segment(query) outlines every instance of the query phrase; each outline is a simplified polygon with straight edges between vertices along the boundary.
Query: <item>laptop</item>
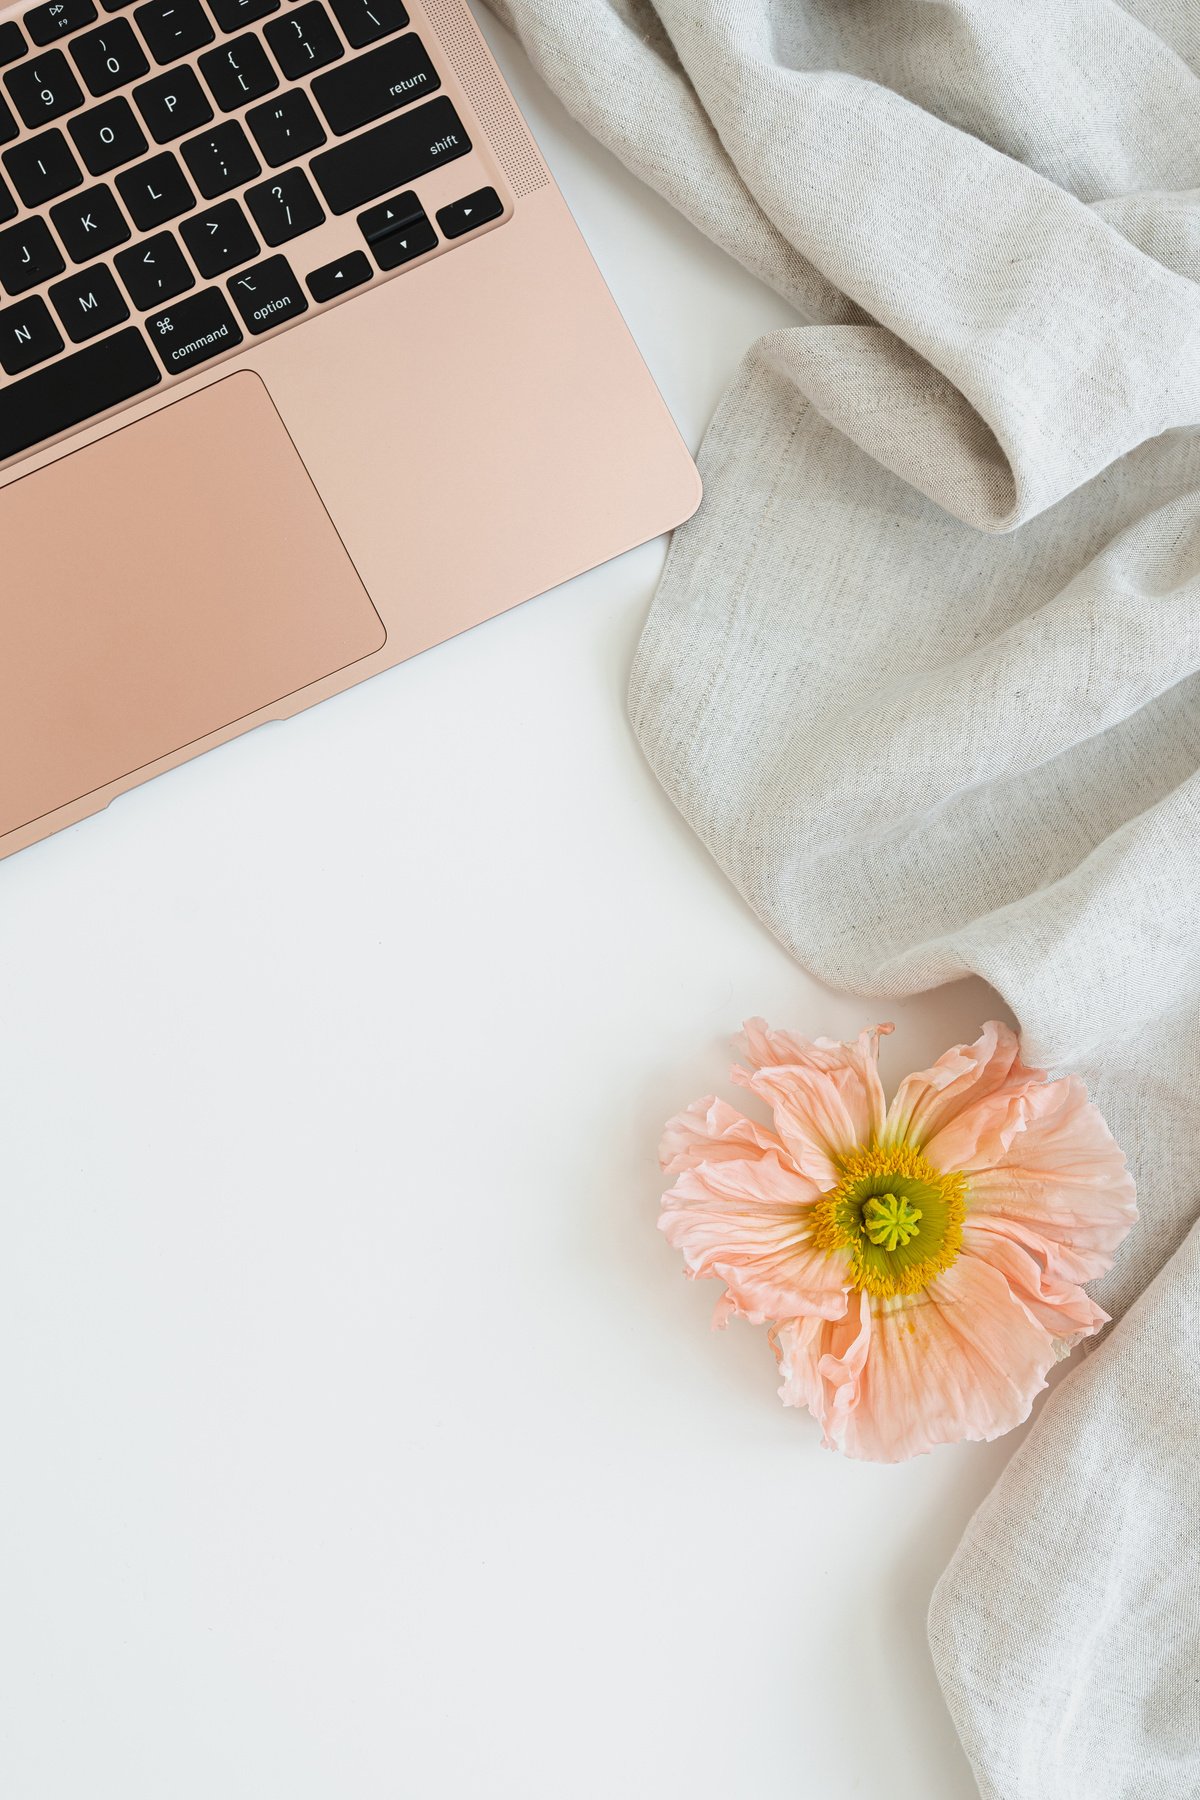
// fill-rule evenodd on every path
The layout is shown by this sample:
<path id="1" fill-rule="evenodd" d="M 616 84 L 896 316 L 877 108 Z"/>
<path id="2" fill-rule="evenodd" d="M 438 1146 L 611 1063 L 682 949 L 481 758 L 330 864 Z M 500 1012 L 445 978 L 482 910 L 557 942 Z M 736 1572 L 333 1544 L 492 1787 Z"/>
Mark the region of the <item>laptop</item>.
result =
<path id="1" fill-rule="evenodd" d="M 289 716 L 680 523 L 700 500 L 697 472 L 470 14 L 458 0 L 27 0 L 0 8 L 0 856 L 102 809 L 125 790 L 263 722 Z"/>

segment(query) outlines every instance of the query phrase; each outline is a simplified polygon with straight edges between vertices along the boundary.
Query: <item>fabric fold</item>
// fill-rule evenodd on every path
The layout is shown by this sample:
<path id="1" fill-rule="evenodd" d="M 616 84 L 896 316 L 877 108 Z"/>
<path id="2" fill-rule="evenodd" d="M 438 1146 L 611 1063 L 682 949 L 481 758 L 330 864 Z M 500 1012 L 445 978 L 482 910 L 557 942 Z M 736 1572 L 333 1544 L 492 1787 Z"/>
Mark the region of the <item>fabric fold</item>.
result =
<path id="1" fill-rule="evenodd" d="M 705 506 L 676 536 L 632 672 L 630 717 L 658 779 L 758 915 L 811 973 L 840 990 L 901 996 L 975 972 L 998 989 L 1020 1021 L 1027 1060 L 1081 1075 L 1131 1160 L 1143 1215 L 1093 1300 L 1122 1322 L 1042 1404 L 1036 1425 L 956 1551 L 933 1604 L 930 1646 L 947 1699 L 986 1800 L 1191 1800 L 1200 1790 L 1200 1566 L 1196 1545 L 1196 1220 L 1200 1205 L 1200 431 L 1200 10 L 1186 0 L 1012 0 L 507 0 L 502 11 L 569 110 L 682 212 L 798 307 L 798 324 L 752 347 L 702 446 Z"/>

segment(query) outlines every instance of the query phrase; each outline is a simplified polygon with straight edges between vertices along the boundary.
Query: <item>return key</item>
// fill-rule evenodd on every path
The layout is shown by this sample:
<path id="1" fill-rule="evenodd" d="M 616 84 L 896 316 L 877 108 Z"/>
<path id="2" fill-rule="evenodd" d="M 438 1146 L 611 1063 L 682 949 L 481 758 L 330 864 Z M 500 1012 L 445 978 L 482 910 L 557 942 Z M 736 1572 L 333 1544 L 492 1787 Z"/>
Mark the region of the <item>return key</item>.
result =
<path id="1" fill-rule="evenodd" d="M 440 80 L 420 40 L 411 33 L 314 78 L 311 90 L 335 134 L 341 136 L 425 96 L 440 87 Z"/>

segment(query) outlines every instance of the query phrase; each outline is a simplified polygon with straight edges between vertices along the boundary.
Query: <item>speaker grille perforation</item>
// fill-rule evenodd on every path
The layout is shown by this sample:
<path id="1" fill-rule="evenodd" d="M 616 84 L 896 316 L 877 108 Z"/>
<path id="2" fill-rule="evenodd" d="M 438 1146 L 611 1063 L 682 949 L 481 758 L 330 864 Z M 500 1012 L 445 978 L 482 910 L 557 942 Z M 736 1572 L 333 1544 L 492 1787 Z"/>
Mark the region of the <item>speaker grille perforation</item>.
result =
<path id="1" fill-rule="evenodd" d="M 450 57 L 456 73 L 486 131 L 490 143 L 517 199 L 528 195 L 548 184 L 549 174 L 526 127 L 509 94 L 498 77 L 479 32 L 462 0 L 424 0 L 424 9 Z"/>

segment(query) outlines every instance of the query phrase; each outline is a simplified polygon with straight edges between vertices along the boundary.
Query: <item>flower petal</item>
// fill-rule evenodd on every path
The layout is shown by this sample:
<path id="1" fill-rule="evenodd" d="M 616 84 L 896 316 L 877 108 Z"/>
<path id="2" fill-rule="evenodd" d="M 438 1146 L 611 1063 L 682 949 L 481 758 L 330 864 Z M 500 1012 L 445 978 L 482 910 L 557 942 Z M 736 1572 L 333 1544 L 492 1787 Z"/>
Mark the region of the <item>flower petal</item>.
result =
<path id="1" fill-rule="evenodd" d="M 1029 1246 L 1032 1239 L 1060 1276 L 1078 1281 L 1093 1279 L 1110 1268 L 1116 1248 L 1137 1216 L 1134 1184 L 1123 1155 L 1098 1109 L 1088 1101 L 1085 1085 L 1073 1075 L 1036 1087 L 1025 1099 L 1010 1098 L 1006 1123 L 997 1133 L 998 1148 L 985 1133 L 979 1154 L 995 1149 L 995 1163 L 973 1168 L 968 1160 L 968 1220 L 1005 1220 L 1020 1230 L 1008 1233 Z"/>
<path id="2" fill-rule="evenodd" d="M 818 1195 L 812 1184 L 770 1151 L 756 1159 L 712 1161 L 682 1170 L 663 1200 L 660 1229 L 683 1254 L 689 1276 L 724 1280 L 730 1292 L 719 1301 L 715 1323 L 722 1324 L 735 1313 L 757 1323 L 816 1314 L 832 1318 L 845 1311 L 849 1259 L 811 1246 L 811 1208 Z"/>
<path id="3" fill-rule="evenodd" d="M 889 1142 L 905 1142 L 925 1151 L 940 1168 L 961 1168 L 959 1161 L 940 1159 L 929 1150 L 934 1139 L 962 1115 L 984 1106 L 984 1121 L 992 1118 L 988 1106 L 1011 1094 L 1024 1092 L 1045 1079 L 1045 1071 L 1021 1064 L 1017 1036 L 1008 1025 L 991 1020 L 974 1044 L 956 1046 L 943 1054 L 931 1068 L 911 1074 L 900 1085 L 888 1111 L 883 1137 Z"/>
<path id="4" fill-rule="evenodd" d="M 854 1294 L 845 1322 L 780 1326 L 777 1333 L 786 1401 L 808 1404 L 824 1426 L 826 1445 L 857 1458 L 893 1462 L 924 1452 L 941 1443 L 995 1438 L 1024 1420 L 1056 1356 L 1051 1336 L 1013 1294 L 1002 1272 L 965 1253 L 950 1270 L 918 1294 L 885 1302 Z M 848 1322 L 858 1302 L 858 1331 L 850 1335 Z"/>
<path id="5" fill-rule="evenodd" d="M 747 1021 L 743 1035 L 734 1046 L 747 1058 L 749 1069 L 734 1067 L 733 1079 L 761 1097 L 773 1108 L 776 1126 L 798 1168 L 824 1191 L 836 1185 L 839 1176 L 833 1158 L 875 1140 L 884 1124 L 885 1102 L 877 1068 L 878 1037 L 893 1028 L 887 1024 L 863 1031 L 853 1045 L 826 1038 L 807 1040 L 788 1033 L 773 1032 L 759 1019 Z"/>
<path id="6" fill-rule="evenodd" d="M 1051 1336 L 1071 1347 L 1097 1331 L 1109 1318 L 1077 1281 L 1071 1279 L 1056 1248 L 1004 1220 L 982 1217 L 968 1222 L 964 1232 L 963 1253 L 976 1256 L 1003 1274 L 1013 1292 Z"/>
<path id="7" fill-rule="evenodd" d="M 809 1040 L 797 1034 L 769 1027 L 763 1019 L 757 1017 L 744 1021 L 742 1033 L 734 1040 L 733 1048 L 751 1069 L 809 1063 L 820 1069 L 842 1064 L 848 1058 L 862 1061 L 867 1081 L 874 1075 L 878 1052 L 878 1038 L 892 1033 L 895 1027 L 889 1022 L 864 1029 L 853 1044 L 825 1037 Z"/>
<path id="8" fill-rule="evenodd" d="M 856 1402 L 857 1386 L 871 1344 L 871 1316 L 868 1296 L 857 1290 L 848 1295 L 845 1315 L 833 1321 L 815 1317 L 780 1323 L 769 1335 L 783 1378 L 779 1394 L 785 1405 L 805 1406 L 825 1427 L 823 1444 L 832 1449 L 846 1430 L 846 1415 Z"/>
<path id="9" fill-rule="evenodd" d="M 667 1122 L 660 1148 L 660 1163 L 666 1173 L 675 1174 L 702 1161 L 743 1160 L 772 1152 L 783 1162 L 789 1161 L 784 1145 L 775 1133 L 745 1116 L 720 1098 L 711 1096 L 697 1101 Z"/>

